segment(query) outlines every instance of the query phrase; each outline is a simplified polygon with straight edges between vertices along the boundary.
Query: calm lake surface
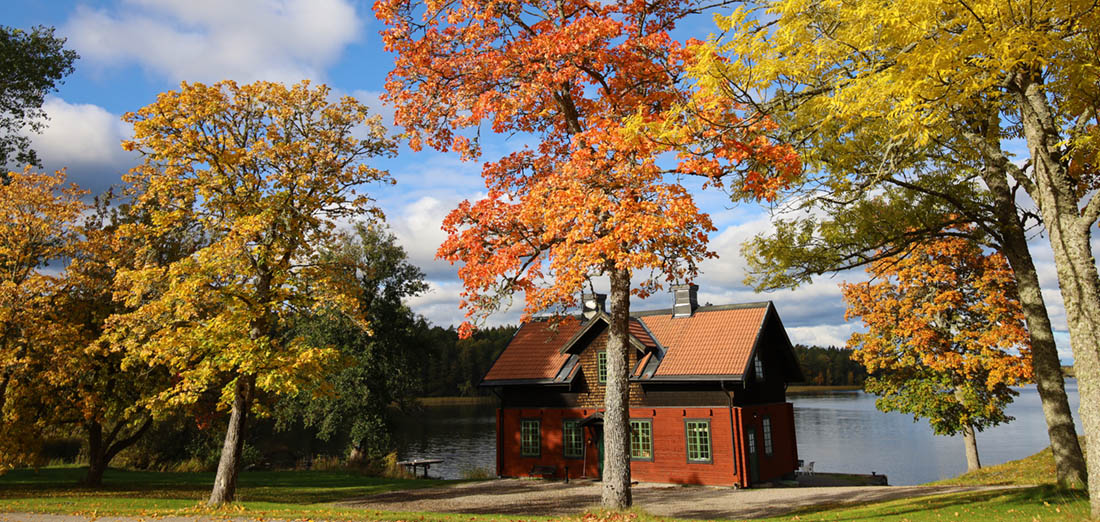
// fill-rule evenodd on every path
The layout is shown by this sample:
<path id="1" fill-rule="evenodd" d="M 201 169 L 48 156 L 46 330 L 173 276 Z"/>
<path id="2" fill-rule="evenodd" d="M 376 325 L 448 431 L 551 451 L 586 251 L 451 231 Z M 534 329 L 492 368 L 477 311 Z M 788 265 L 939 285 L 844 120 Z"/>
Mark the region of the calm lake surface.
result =
<path id="1" fill-rule="evenodd" d="M 934 436 L 926 421 L 913 422 L 911 415 L 879 412 L 874 406 L 875 397 L 859 391 L 789 395 L 794 408 L 799 456 L 806 461 L 814 461 L 816 471 L 887 474 L 891 485 L 919 484 L 961 474 L 966 468 L 962 437 Z M 446 462 L 431 467 L 431 475 L 449 479 L 460 478 L 464 470 L 483 469 L 491 472 L 495 470 L 495 404 L 482 404 L 471 406 L 443 406 L 429 407 L 415 415 L 400 417 L 396 422 L 400 458 L 442 458 Z M 1030 455 L 1050 445 L 1038 395 L 1034 385 L 1018 389 L 1020 394 L 1008 410 L 1014 421 L 977 434 L 979 454 L 983 465 L 994 465 Z M 1079 402 L 1076 380 L 1070 379 L 1065 384 L 1079 432 L 1081 424 L 1076 414 Z"/>

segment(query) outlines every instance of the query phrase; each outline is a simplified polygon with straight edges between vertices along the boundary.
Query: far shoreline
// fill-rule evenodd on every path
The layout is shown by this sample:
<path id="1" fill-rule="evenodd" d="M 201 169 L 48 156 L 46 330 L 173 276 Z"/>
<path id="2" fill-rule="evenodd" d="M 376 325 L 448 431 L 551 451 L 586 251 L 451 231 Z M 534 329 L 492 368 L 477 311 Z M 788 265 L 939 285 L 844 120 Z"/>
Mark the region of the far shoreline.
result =
<path id="1" fill-rule="evenodd" d="M 423 407 L 491 404 L 497 402 L 497 397 L 490 395 L 485 396 L 450 396 L 420 397 L 414 400 Z M 824 392 L 847 391 L 862 391 L 862 385 L 789 385 L 786 390 L 786 394 L 806 394 Z"/>

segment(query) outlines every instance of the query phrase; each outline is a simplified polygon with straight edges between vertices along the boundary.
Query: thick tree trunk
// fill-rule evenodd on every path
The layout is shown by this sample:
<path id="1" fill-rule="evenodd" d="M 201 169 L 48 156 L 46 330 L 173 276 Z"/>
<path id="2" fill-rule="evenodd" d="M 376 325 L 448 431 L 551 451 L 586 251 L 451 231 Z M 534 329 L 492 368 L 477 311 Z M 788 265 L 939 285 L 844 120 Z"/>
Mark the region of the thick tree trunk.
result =
<path id="1" fill-rule="evenodd" d="M 236 487 L 245 435 L 246 422 L 252 399 L 255 379 L 255 375 L 240 375 L 237 379 L 231 414 L 220 458 L 213 489 L 207 505 L 214 506 L 234 501 Z"/>
<path id="2" fill-rule="evenodd" d="M 990 169 L 983 178 L 992 195 L 999 220 L 997 224 L 1001 237 L 1001 249 L 1014 272 L 1021 304 L 1032 347 L 1032 368 L 1045 419 L 1059 484 L 1070 487 L 1081 487 L 1086 483 L 1087 475 L 1085 461 L 1076 432 L 1070 406 L 1065 391 L 1063 375 L 1051 324 L 1033 259 L 1030 253 L 1024 229 L 1016 210 L 1016 204 L 1003 169 Z"/>
<path id="3" fill-rule="evenodd" d="M 84 425 L 88 436 L 88 452 L 89 466 L 88 471 L 82 483 L 86 486 L 91 487 L 97 487 L 102 485 L 102 480 L 107 464 L 104 459 L 105 451 L 102 433 L 102 425 L 97 422 L 91 422 Z"/>
<path id="4" fill-rule="evenodd" d="M 89 470 L 81 484 L 90 487 L 98 487 L 102 485 L 103 477 L 111 461 L 124 449 L 133 445 L 143 436 L 152 424 L 152 418 L 146 418 L 142 424 L 136 428 L 133 433 L 120 439 L 118 438 L 125 428 L 131 421 L 126 419 L 122 421 L 104 437 L 103 426 L 100 422 L 93 421 L 85 424 L 88 440 Z"/>
<path id="5" fill-rule="evenodd" d="M 967 471 L 971 472 L 981 468 L 978 452 L 975 433 L 973 426 L 968 423 L 963 427 L 963 436 L 965 447 L 967 466 Z"/>
<path id="6" fill-rule="evenodd" d="M 1037 76 L 1018 78 L 1018 98 L 1025 137 L 1031 154 L 1034 183 L 1031 194 L 1039 208 L 1051 244 L 1068 323 L 1080 396 L 1079 411 L 1086 439 L 1087 454 L 1088 486 L 1092 518 L 1100 519 L 1100 451 L 1095 450 L 1100 447 L 1100 344 L 1100 279 L 1090 246 L 1092 224 L 1081 218 L 1075 180 L 1071 179 L 1059 155 L 1060 134 L 1054 120 L 1047 97 L 1036 81 Z"/>
<path id="7" fill-rule="evenodd" d="M 602 501 L 603 506 L 610 509 L 622 509 L 632 505 L 631 489 L 630 448 L 627 353 L 628 347 L 630 274 L 628 270 L 612 269 L 610 276 L 610 322 L 607 349 L 607 380 L 605 389 L 604 436 L 605 457 L 604 461 Z"/>

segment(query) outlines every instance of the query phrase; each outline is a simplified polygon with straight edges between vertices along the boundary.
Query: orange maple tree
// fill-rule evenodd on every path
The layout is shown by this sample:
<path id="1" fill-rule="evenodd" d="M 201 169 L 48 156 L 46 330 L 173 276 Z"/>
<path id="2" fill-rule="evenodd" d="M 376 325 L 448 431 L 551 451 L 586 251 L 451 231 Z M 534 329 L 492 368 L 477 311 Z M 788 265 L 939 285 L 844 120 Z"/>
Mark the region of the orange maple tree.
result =
<path id="1" fill-rule="evenodd" d="M 969 469 L 980 467 L 973 431 L 1012 420 L 1003 410 L 1017 393 L 1010 388 L 1031 381 L 1030 346 L 1011 268 L 1001 253 L 987 255 L 970 239 L 951 237 L 913 245 L 905 254 L 876 261 L 866 269 L 876 281 L 841 285 L 847 307 L 846 318 L 861 317 L 868 332 L 854 334 L 849 341 L 853 359 L 863 364 L 872 375 L 865 384 L 866 390 L 880 396 L 876 406 L 885 411 L 899 411 L 928 419 L 936 434 L 964 434 Z"/>
<path id="2" fill-rule="evenodd" d="M 512 294 L 524 293 L 524 319 L 547 309 L 562 311 L 575 305 L 580 290 L 596 276 L 609 276 L 611 305 L 605 414 L 604 504 L 613 507 L 630 505 L 626 365 L 626 341 L 630 294 L 644 298 L 668 281 L 691 280 L 700 260 L 714 255 L 706 250 L 707 236 L 715 228 L 679 181 L 683 175 L 705 176 L 709 183 L 735 183 L 767 198 L 799 172 L 799 163 L 788 147 L 776 146 L 761 136 L 768 122 L 741 120 L 737 106 L 717 102 L 708 117 L 723 120 L 721 128 L 699 121 L 668 122 L 668 111 L 688 101 L 689 82 L 683 71 L 696 54 L 669 34 L 681 20 L 715 6 L 715 2 L 560 1 L 436 1 L 378 0 L 374 12 L 388 27 L 383 33 L 386 48 L 397 55 L 386 86 L 386 99 L 395 106 L 395 123 L 404 126 L 411 147 L 456 151 L 465 160 L 481 160 L 480 126 L 487 123 L 495 133 L 530 135 L 538 142 L 482 164 L 488 196 L 475 202 L 464 201 L 443 222 L 448 237 L 437 255 L 458 264 L 464 287 L 462 305 L 473 322 L 506 305 Z M 461 331 L 467 336 L 473 327 L 467 321 Z"/>

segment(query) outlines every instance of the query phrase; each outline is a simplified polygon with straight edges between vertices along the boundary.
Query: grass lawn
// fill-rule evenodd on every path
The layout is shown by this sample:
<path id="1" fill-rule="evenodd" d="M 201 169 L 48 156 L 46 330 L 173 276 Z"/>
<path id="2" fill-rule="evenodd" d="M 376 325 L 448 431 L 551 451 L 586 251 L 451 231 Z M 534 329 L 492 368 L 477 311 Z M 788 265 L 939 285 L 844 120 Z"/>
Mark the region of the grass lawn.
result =
<path id="1" fill-rule="evenodd" d="M 1051 449 L 1049 447 L 1037 453 L 1019 460 L 1007 462 L 996 466 L 990 466 L 952 478 L 931 483 L 937 485 L 1057 485 L 1057 477 Z"/>
<path id="2" fill-rule="evenodd" d="M 337 471 L 258 471 L 240 473 L 237 494 L 238 504 L 220 509 L 209 509 L 203 505 L 213 484 L 214 473 L 145 472 L 111 469 L 104 475 L 104 488 L 90 489 L 75 485 L 84 476 L 85 468 L 69 467 L 52 467 L 39 470 L 15 470 L 0 476 L 0 511 L 84 514 L 107 514 L 143 516 L 190 515 L 224 515 L 289 519 L 382 520 L 427 518 L 433 520 L 497 520 L 501 517 L 416 513 L 386 513 L 334 507 L 329 502 L 367 495 L 407 489 L 433 487 L 456 483 L 451 481 L 416 479 L 388 479 Z"/>
<path id="3" fill-rule="evenodd" d="M 460 514 L 380 512 L 334 506 L 331 502 L 365 495 L 416 488 L 444 486 L 456 481 L 388 479 L 337 471 L 307 471 L 243 472 L 239 477 L 238 504 L 213 510 L 203 506 L 213 481 L 213 473 L 181 473 L 108 470 L 103 489 L 92 490 L 74 485 L 84 474 L 84 468 L 56 467 L 39 470 L 16 470 L 0 476 L 0 512 L 27 512 L 154 517 L 176 515 L 208 515 L 291 520 L 428 520 L 467 521 L 515 519 L 505 516 Z M 773 519 L 777 521 L 874 520 L 915 521 L 969 520 L 994 521 L 1037 520 L 1087 520 L 1088 504 L 1084 490 L 1066 490 L 1054 485 L 1053 461 L 1049 449 L 1032 456 L 934 484 L 941 485 L 1004 485 L 1041 484 L 1004 490 L 962 493 L 883 502 L 854 506 L 828 506 L 806 509 Z M 571 519 L 585 522 L 670 520 L 651 516 L 639 509 L 620 514 L 580 514 Z M 526 520 L 548 520 L 544 517 L 522 517 Z"/>
<path id="4" fill-rule="evenodd" d="M 1085 490 L 1067 490 L 1048 485 L 995 491 L 972 492 L 904 499 L 849 507 L 815 508 L 799 511 L 769 520 L 778 521 L 822 521 L 845 520 L 916 522 L 929 521 L 959 520 L 1004 522 L 1049 520 L 1082 521 L 1088 520 L 1088 502 Z"/>

